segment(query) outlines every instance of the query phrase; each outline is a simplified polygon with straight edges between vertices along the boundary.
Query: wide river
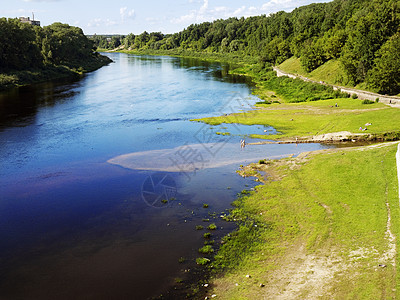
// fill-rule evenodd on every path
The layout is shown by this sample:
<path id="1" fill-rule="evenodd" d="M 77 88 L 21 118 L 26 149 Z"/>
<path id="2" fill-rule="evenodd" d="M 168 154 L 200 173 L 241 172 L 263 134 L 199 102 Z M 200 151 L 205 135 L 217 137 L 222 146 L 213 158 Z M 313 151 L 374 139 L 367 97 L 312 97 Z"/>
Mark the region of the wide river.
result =
<path id="1" fill-rule="evenodd" d="M 76 81 L 51 82 L 18 89 L 0 94 L 0 299 L 144 299 L 162 294 L 180 278 L 185 279 L 199 254 L 198 250 L 204 243 L 203 235 L 207 230 L 196 230 L 197 225 L 209 226 L 205 219 L 217 224 L 218 229 L 212 233 L 217 245 L 222 236 L 234 229 L 234 224 L 223 222 L 219 216 L 228 210 L 239 191 L 255 187 L 254 179 L 243 179 L 234 172 L 240 165 L 266 158 L 276 158 L 322 148 L 317 144 L 247 146 L 241 150 L 240 140 L 254 133 L 265 134 L 276 132 L 272 127 L 224 125 L 214 127 L 189 120 L 247 110 L 259 99 L 251 95 L 251 84 L 246 78 L 228 75 L 229 65 L 182 58 L 137 56 L 117 53 L 109 55 L 115 62 Z"/>

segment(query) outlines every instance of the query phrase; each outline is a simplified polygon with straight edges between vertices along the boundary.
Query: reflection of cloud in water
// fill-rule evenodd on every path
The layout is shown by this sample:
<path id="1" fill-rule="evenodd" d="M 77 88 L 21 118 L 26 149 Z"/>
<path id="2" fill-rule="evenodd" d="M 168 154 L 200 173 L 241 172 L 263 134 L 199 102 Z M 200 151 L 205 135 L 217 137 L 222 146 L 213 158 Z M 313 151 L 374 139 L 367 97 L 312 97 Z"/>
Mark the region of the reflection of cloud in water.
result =
<path id="1" fill-rule="evenodd" d="M 131 169 L 138 170 L 146 170 L 172 172 L 192 172 L 196 170 L 215 168 L 235 164 L 255 161 L 262 158 L 266 158 L 267 154 L 265 151 L 254 151 L 254 147 L 241 149 L 239 143 L 235 144 L 229 143 L 219 143 L 209 144 L 194 144 L 186 145 L 169 149 L 153 150 L 141 152 L 137 152 L 121 155 L 108 160 L 109 163 Z M 217 151 L 214 149 L 220 149 Z"/>

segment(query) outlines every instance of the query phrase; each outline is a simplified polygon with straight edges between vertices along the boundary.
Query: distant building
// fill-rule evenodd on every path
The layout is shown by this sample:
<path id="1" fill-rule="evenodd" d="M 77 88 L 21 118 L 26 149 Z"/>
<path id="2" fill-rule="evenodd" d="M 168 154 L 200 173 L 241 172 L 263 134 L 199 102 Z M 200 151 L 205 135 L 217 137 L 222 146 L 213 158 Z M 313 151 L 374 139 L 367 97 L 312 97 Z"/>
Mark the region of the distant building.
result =
<path id="1" fill-rule="evenodd" d="M 40 26 L 40 21 L 32 20 L 28 17 L 20 17 L 19 20 L 23 23 L 31 24 L 32 25 L 36 26 Z"/>

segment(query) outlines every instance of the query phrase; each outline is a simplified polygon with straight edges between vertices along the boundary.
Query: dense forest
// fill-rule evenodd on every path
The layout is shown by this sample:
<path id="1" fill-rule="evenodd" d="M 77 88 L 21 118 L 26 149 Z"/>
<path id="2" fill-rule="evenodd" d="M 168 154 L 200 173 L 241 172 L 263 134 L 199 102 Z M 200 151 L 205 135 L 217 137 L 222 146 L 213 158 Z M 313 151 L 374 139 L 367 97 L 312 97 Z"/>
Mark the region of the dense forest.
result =
<path id="1" fill-rule="evenodd" d="M 80 28 L 58 23 L 43 27 L 22 23 L 17 19 L 12 19 L 0 18 L 0 88 L 28 82 L 35 81 L 34 77 L 22 79 L 27 74 L 21 75 L 24 71 L 40 70 L 37 77 L 46 78 L 43 74 L 47 71 L 51 70 L 51 77 L 57 76 L 60 71 L 64 75 L 73 72 L 82 72 L 94 70 L 111 61 L 107 58 L 95 52 L 94 42 L 88 39 Z"/>
<path id="2" fill-rule="evenodd" d="M 298 8 L 290 13 L 280 12 L 268 16 L 264 15 L 246 18 L 233 18 L 191 25 L 182 31 L 174 34 L 165 35 L 159 32 L 144 32 L 138 35 L 116 36 L 109 37 L 95 36 L 91 38 L 97 47 L 108 49 L 121 48 L 135 50 L 163 50 L 180 49 L 188 51 L 214 53 L 234 53 L 241 57 L 250 56 L 257 56 L 262 63 L 279 64 L 292 56 L 299 57 L 303 67 L 308 73 L 332 59 L 340 61 L 345 75 L 339 80 L 338 84 L 355 85 L 362 83 L 382 93 L 395 94 L 400 93 L 400 0 L 335 0 L 328 3 L 312 4 Z"/>

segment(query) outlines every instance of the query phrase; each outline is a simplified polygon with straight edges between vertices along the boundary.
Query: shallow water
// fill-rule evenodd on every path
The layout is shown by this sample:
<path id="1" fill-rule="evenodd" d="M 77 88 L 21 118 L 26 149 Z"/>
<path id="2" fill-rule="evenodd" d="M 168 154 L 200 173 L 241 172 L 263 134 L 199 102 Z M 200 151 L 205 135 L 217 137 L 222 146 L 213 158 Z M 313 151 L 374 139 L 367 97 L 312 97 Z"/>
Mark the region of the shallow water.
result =
<path id="1" fill-rule="evenodd" d="M 211 126 L 189 120 L 249 109 L 258 99 L 251 95 L 251 87 L 246 78 L 228 75 L 229 66 L 190 59 L 163 57 L 141 57 L 124 54 L 107 54 L 116 62 L 75 81 L 62 81 L 35 85 L 0 94 L 0 299 L 142 299 L 163 293 L 177 277 L 182 278 L 198 256 L 197 249 L 203 245 L 204 230 L 196 231 L 195 225 L 208 225 L 201 220 L 208 217 L 220 227 L 213 235 L 216 240 L 234 228 L 231 224 L 219 220 L 219 214 L 227 210 L 238 192 L 255 184 L 252 179 L 244 179 L 234 173 L 239 165 L 265 158 L 275 158 L 321 148 L 318 144 L 248 146 L 241 150 L 239 141 L 250 134 L 266 134 L 276 132 L 272 127 L 235 125 Z M 178 263 L 180 257 L 186 258 L 186 263 Z M 228 131 L 230 135 L 215 134 Z M 209 208 L 203 208 L 203 203 L 209 204 Z"/>

